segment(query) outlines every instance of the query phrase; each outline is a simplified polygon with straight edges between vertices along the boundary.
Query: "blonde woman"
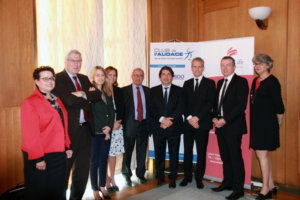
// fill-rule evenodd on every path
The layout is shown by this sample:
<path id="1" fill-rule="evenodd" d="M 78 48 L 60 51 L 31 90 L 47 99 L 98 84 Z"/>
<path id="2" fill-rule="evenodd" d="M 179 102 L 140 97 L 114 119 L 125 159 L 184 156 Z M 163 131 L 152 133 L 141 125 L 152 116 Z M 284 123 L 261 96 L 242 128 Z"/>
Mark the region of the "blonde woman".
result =
<path id="1" fill-rule="evenodd" d="M 108 82 L 106 73 L 103 67 L 95 66 L 91 73 L 90 79 L 97 89 L 99 89 L 102 93 L 102 100 L 92 104 L 95 126 L 95 136 L 91 136 L 91 162 L 90 171 L 91 183 L 94 194 L 95 199 L 98 200 L 102 199 L 99 193 L 101 193 L 104 199 L 110 199 L 110 197 L 105 189 L 107 168 L 108 152 L 109 154 L 111 140 L 110 142 L 111 133 L 114 123 L 115 115 L 113 103 L 112 98 L 112 88 L 110 83 Z"/>

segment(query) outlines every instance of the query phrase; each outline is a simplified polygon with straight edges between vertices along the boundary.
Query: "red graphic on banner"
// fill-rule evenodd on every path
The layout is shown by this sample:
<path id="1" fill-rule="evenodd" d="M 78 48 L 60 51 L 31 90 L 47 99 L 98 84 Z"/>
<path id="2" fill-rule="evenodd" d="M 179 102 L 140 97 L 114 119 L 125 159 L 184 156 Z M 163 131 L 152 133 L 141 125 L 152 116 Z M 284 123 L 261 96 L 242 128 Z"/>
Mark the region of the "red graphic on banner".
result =
<path id="1" fill-rule="evenodd" d="M 237 50 L 232 48 L 231 46 L 227 51 L 227 56 L 230 56 L 237 55 Z"/>

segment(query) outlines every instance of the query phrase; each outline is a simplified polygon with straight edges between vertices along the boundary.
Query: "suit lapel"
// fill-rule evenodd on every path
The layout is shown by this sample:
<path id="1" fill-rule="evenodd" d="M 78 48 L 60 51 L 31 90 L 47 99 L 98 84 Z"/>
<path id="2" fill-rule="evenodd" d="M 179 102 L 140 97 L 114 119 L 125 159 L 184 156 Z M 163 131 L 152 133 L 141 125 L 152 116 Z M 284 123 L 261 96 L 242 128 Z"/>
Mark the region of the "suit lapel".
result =
<path id="1" fill-rule="evenodd" d="M 73 88 L 73 91 L 77 91 L 77 90 L 73 82 L 65 70 L 63 71 L 64 79 L 69 86 Z"/>
<path id="2" fill-rule="evenodd" d="M 228 93 L 230 93 L 234 87 L 236 80 L 237 76 L 236 78 L 236 74 L 234 74 L 232 78 L 232 79 L 227 87 L 226 91 L 225 92 L 224 100 L 223 101 L 225 100 L 228 95 Z"/>

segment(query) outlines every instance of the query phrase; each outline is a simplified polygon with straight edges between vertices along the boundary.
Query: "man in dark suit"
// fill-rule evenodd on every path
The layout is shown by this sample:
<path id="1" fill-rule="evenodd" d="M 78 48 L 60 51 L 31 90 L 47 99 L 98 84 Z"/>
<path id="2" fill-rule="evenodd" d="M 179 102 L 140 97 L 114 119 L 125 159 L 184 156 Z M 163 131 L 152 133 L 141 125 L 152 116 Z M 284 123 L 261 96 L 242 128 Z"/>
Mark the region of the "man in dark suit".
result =
<path id="1" fill-rule="evenodd" d="M 132 84 L 122 88 L 124 101 L 124 111 L 123 130 L 125 153 L 123 154 L 122 173 L 126 180 L 127 185 L 131 186 L 132 182 L 131 181 L 132 172 L 130 168 L 131 164 L 131 158 L 135 143 L 136 143 L 136 151 L 137 167 L 135 173 L 141 183 L 145 183 L 147 181 L 144 176 L 146 170 L 145 165 L 147 149 L 148 137 L 148 129 L 147 123 L 148 117 L 150 90 L 148 87 L 142 85 L 144 78 L 144 73 L 141 68 L 137 68 L 133 70 L 131 78 L 132 78 Z"/>
<path id="2" fill-rule="evenodd" d="M 221 71 L 225 78 L 217 82 L 217 99 L 215 103 L 213 115 L 214 115 L 213 122 L 215 126 L 221 158 L 223 162 L 223 174 L 224 178 L 220 186 L 211 189 L 216 192 L 233 189 L 233 192 L 225 199 L 233 200 L 238 199 L 244 195 L 243 185 L 244 185 L 245 174 L 243 158 L 242 159 L 241 145 L 242 135 L 246 133 L 247 131 L 245 115 L 245 108 L 246 110 L 249 89 L 248 84 L 246 79 L 239 76 L 234 73 L 236 67 L 235 65 L 235 61 L 232 57 L 226 56 L 221 59 Z"/>
<path id="3" fill-rule="evenodd" d="M 71 142 L 71 146 L 74 152 L 72 158 L 67 161 L 67 173 L 66 188 L 68 184 L 68 180 L 72 167 L 73 167 L 70 199 L 81 199 L 85 191 L 86 185 L 88 179 L 90 159 L 90 134 L 94 129 L 93 118 L 91 110 L 90 103 L 98 101 L 101 99 L 101 92 L 93 87 L 86 75 L 79 74 L 81 67 L 82 60 L 80 51 L 72 50 L 67 55 L 65 61 L 65 69 L 56 75 L 56 85 L 53 91 L 59 97 L 60 97 L 68 112 L 68 119 L 69 125 L 68 129 Z"/>
<path id="4" fill-rule="evenodd" d="M 195 172 L 195 176 L 197 188 L 202 189 L 204 186 L 202 180 L 205 172 L 206 162 L 206 153 L 208 141 L 209 131 L 212 127 L 212 117 L 211 112 L 214 104 L 216 92 L 215 83 L 214 81 L 203 76 L 204 66 L 204 61 L 201 57 L 197 57 L 192 60 L 191 65 L 191 69 L 193 73 L 194 77 L 184 82 L 183 88 L 185 111 L 185 118 L 186 120 L 184 132 L 184 178 L 180 185 L 181 186 L 185 186 L 192 181 L 192 172 L 193 150 L 194 141 L 196 142 L 197 156 L 197 163 Z"/>
<path id="5" fill-rule="evenodd" d="M 159 76 L 162 84 L 151 88 L 150 93 L 150 104 L 151 128 L 151 133 L 153 133 L 154 143 L 155 157 L 156 177 L 158 180 L 157 185 L 161 185 L 164 181 L 165 160 L 166 148 L 166 142 L 168 142 L 168 147 L 170 159 L 169 189 L 177 187 L 175 181 L 177 177 L 178 159 L 180 136 L 182 131 L 183 117 L 182 119 L 183 111 L 182 88 L 172 84 L 174 73 L 171 67 L 165 66 L 160 69 Z"/>

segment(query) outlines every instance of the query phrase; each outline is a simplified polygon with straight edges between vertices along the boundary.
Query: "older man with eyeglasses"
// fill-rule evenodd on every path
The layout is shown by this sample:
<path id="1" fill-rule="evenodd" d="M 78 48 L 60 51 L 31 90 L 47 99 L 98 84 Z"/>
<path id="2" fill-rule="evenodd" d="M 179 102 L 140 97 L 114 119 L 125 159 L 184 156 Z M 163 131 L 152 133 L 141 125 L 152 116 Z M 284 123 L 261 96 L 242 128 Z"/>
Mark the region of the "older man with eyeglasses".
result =
<path id="1" fill-rule="evenodd" d="M 67 163 L 67 171 L 66 188 L 68 185 L 68 179 L 72 168 L 72 181 L 70 199 L 74 200 L 81 199 L 85 191 L 89 173 L 90 153 L 90 133 L 94 134 L 94 129 L 93 118 L 90 106 L 91 102 L 96 102 L 101 100 L 101 92 L 95 88 L 93 86 L 86 75 L 79 74 L 81 67 L 82 60 L 81 53 L 77 50 L 71 50 L 67 55 L 65 59 L 65 69 L 56 75 L 56 84 L 54 92 L 58 97 L 60 97 L 68 112 L 68 121 L 69 127 L 68 127 L 72 148 L 74 152 L 72 159 L 69 159 Z"/>

